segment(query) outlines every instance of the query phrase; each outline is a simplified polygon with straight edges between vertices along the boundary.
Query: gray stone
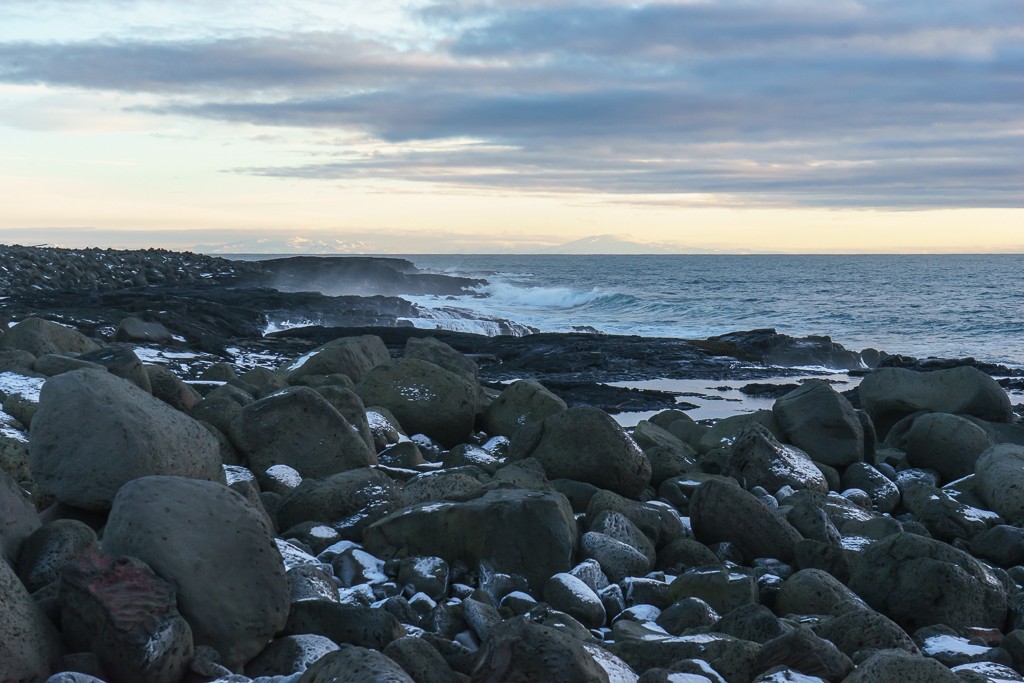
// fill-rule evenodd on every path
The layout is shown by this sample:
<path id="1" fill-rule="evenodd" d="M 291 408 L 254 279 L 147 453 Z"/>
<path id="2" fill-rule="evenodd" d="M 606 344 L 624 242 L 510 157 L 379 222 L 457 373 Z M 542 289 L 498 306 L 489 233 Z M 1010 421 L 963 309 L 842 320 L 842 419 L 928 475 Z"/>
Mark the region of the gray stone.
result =
<path id="1" fill-rule="evenodd" d="M 551 575 L 571 568 L 576 549 L 576 525 L 567 499 L 558 493 L 520 490 L 492 490 L 477 498 L 461 502 L 435 502 L 414 505 L 397 511 L 373 524 L 365 531 L 364 542 L 367 549 L 381 557 L 431 554 L 440 556 L 450 562 L 461 560 L 473 566 L 485 562 L 505 573 L 526 575 L 532 586 L 540 589 Z"/>
<path id="2" fill-rule="evenodd" d="M 4 615 L 0 622 L 0 681 L 43 681 L 54 671 L 63 649 L 60 634 L 29 594 L 6 561 L 0 560 L 0 615 Z"/>
<path id="3" fill-rule="evenodd" d="M 652 563 L 642 552 L 629 545 L 604 534 L 595 532 L 588 532 L 582 535 L 580 543 L 581 554 L 586 557 L 594 559 L 600 564 L 602 570 L 612 582 L 618 582 L 629 576 L 641 576 L 650 571 Z"/>
<path id="4" fill-rule="evenodd" d="M 390 642 L 403 635 L 402 626 L 394 616 L 385 610 L 361 606 L 346 605 L 328 601 L 309 600 L 293 603 L 282 632 L 286 635 L 313 634 L 324 636 L 337 643 L 372 648 L 378 650 L 382 649 Z"/>
<path id="5" fill-rule="evenodd" d="M 923 657 L 910 655 L 900 650 L 883 650 L 873 655 L 864 661 L 845 679 L 844 683 L 893 683 L 897 681 L 901 683 L 963 683 L 962 679 L 936 660 Z"/>
<path id="6" fill-rule="evenodd" d="M 482 414 L 482 425 L 485 432 L 491 435 L 502 435 L 510 438 L 517 429 L 524 425 L 536 423 L 567 408 L 564 401 L 534 380 L 517 380 L 502 391 L 501 395 L 490 404 Z"/>
<path id="7" fill-rule="evenodd" d="M 974 626 L 1002 627 L 1007 613 L 1007 599 L 1006 590 L 995 574 L 987 567 L 967 554 L 942 542 L 908 533 L 901 533 L 873 543 L 860 553 L 853 564 L 849 587 L 875 608 L 908 630 L 940 623 L 955 628 Z"/>
<path id="8" fill-rule="evenodd" d="M 747 426 L 736 436 L 725 473 L 745 483 L 746 487 L 762 486 L 769 491 L 776 491 L 784 486 L 789 486 L 795 489 L 808 489 L 824 493 L 828 491 L 828 485 L 823 475 L 806 453 L 795 447 L 782 444 L 762 425 L 755 423 Z"/>
<path id="9" fill-rule="evenodd" d="M 977 491 L 990 508 L 1011 522 L 1024 522 L 1024 447 L 1013 444 L 999 444 L 985 451 L 976 461 L 976 471 Z"/>
<path id="10" fill-rule="evenodd" d="M 850 609 L 820 623 L 813 628 L 819 636 L 834 643 L 842 652 L 851 657 L 861 651 L 896 649 L 903 650 L 910 654 L 920 654 L 919 649 L 910 636 L 892 620 L 870 609 Z"/>
<path id="11" fill-rule="evenodd" d="M 977 417 L 994 422 L 1012 422 L 1013 415 L 1007 394 L 994 379 L 970 365 L 929 372 L 920 372 L 899 368 L 884 368 L 873 372 L 866 376 L 859 387 L 861 403 L 872 419 L 881 438 L 885 437 L 892 426 L 903 417 L 920 410 Z"/>
<path id="12" fill-rule="evenodd" d="M 864 460 L 864 432 L 857 412 L 845 397 L 835 391 L 829 383 L 823 380 L 808 380 L 798 388 L 778 399 L 773 406 L 773 412 L 787 440 L 807 453 L 815 461 L 839 468 Z"/>
<path id="13" fill-rule="evenodd" d="M 219 482 L 224 482 L 217 441 L 202 425 L 128 382 L 109 373 L 86 369 L 73 371 L 48 379 L 41 392 L 40 407 L 30 431 L 30 457 L 33 473 L 41 491 L 54 496 L 61 502 L 89 510 L 102 510 L 109 508 L 114 495 L 122 485 L 140 477 L 152 475 L 180 476 Z"/>
<path id="14" fill-rule="evenodd" d="M 669 633 L 675 635 L 679 635 L 690 629 L 706 627 L 715 627 L 719 622 L 721 618 L 717 611 L 703 599 L 697 597 L 689 596 L 678 600 L 664 610 L 656 619 L 656 623 Z"/>
<path id="15" fill-rule="evenodd" d="M 253 658 L 285 624 L 290 596 L 280 553 L 260 514 L 239 494 L 221 484 L 173 477 L 147 477 L 124 484 L 115 499 L 102 540 L 103 551 L 116 555 L 129 555 L 140 558 L 177 589 L 179 609 L 191 626 L 197 644 L 214 646 L 228 666 L 237 666 Z"/>
<path id="16" fill-rule="evenodd" d="M 696 450 L 666 430 L 645 420 L 638 423 L 631 435 L 644 452 L 651 464 L 652 471 L 651 484 L 657 486 L 667 479 L 681 475 L 697 468 L 696 461 Z"/>
<path id="17" fill-rule="evenodd" d="M 605 509 L 598 513 L 593 519 L 590 525 L 590 531 L 601 533 L 628 545 L 641 552 L 647 559 L 649 564 L 653 566 L 656 558 L 655 546 L 645 534 L 624 515 L 618 512 Z"/>
<path id="18" fill-rule="evenodd" d="M 328 638 L 313 634 L 299 634 L 277 638 L 244 667 L 246 674 L 251 677 L 283 675 L 302 672 L 326 655 L 340 649 L 338 645 Z"/>
<path id="19" fill-rule="evenodd" d="M 850 464 L 844 471 L 842 477 L 842 485 L 844 489 L 856 488 L 865 491 L 870 497 L 874 507 L 878 512 L 887 513 L 892 512 L 900 502 L 900 492 L 896 485 L 876 468 L 869 464 L 864 462 Z"/>
<path id="20" fill-rule="evenodd" d="M 5 560 L 12 564 L 16 562 L 23 543 L 34 532 L 40 527 L 41 523 L 32 501 L 15 480 L 4 471 L 0 471 L 0 561 Z"/>
<path id="21" fill-rule="evenodd" d="M 817 676 L 828 681 L 842 681 L 854 668 L 853 662 L 832 643 L 819 637 L 810 628 L 800 627 L 787 632 L 764 644 L 755 663 L 755 669 L 762 671 L 777 666 L 786 666 L 809 676 Z"/>
<path id="22" fill-rule="evenodd" d="M 605 625 L 606 616 L 605 609 L 598 595 L 585 583 L 578 578 L 568 573 L 559 573 L 552 576 L 545 585 L 544 592 L 544 598 L 551 606 L 568 614 L 588 628 L 599 628 Z"/>
<path id="23" fill-rule="evenodd" d="M 141 359 L 137 356 L 132 347 L 116 345 L 83 354 L 78 359 L 103 366 L 112 374 L 127 380 L 148 393 L 152 392 L 150 380 Z"/>
<path id="24" fill-rule="evenodd" d="M 199 393 L 165 366 L 157 365 L 145 365 L 144 369 L 147 375 L 152 394 L 172 407 L 186 413 L 190 412 L 202 399 Z"/>
<path id="25" fill-rule="evenodd" d="M 131 315 L 120 322 L 115 332 L 114 339 L 119 342 L 139 342 L 165 344 L 172 341 L 173 335 L 164 325 L 158 322 L 148 322 Z"/>
<path id="26" fill-rule="evenodd" d="M 462 680 L 452 669 L 436 648 L 424 639 L 415 637 L 402 637 L 391 642 L 384 648 L 383 652 L 386 656 L 400 665 L 416 683 L 458 683 Z"/>
<path id="27" fill-rule="evenodd" d="M 238 444 L 253 469 L 263 471 L 274 465 L 285 464 L 294 468 L 304 477 L 321 478 L 344 471 L 376 464 L 376 456 L 357 429 L 347 420 L 324 398 L 314 390 L 307 387 L 290 387 L 247 405 L 241 412 L 238 427 Z"/>
<path id="28" fill-rule="evenodd" d="M 783 434 L 774 414 L 771 410 L 760 410 L 752 413 L 735 415 L 718 420 L 715 424 L 701 434 L 700 439 L 695 448 L 700 454 L 706 454 L 714 449 L 731 445 L 738 434 L 745 428 L 751 424 L 756 423 L 765 427 L 778 439 L 783 439 Z"/>
<path id="29" fill-rule="evenodd" d="M 944 481 L 949 482 L 971 474 L 975 471 L 975 463 L 980 455 L 993 444 L 984 430 L 963 417 L 941 413 L 920 415 L 914 422 L 907 435 L 906 450 L 908 462 L 914 467 L 929 468 L 938 471 Z"/>
<path id="30" fill-rule="evenodd" d="M 37 529 L 27 538 L 18 557 L 18 573 L 29 591 L 34 592 L 59 579 L 62 570 L 66 564 L 77 556 L 96 550 L 98 546 L 98 539 L 92 528 L 80 521 L 71 519 L 59 519 L 48 523 Z"/>
<path id="31" fill-rule="evenodd" d="M 278 521 L 282 528 L 290 528 L 298 524 L 311 521 L 332 524 L 357 516 L 364 517 L 367 524 L 380 518 L 396 509 L 399 504 L 399 492 L 393 481 L 382 472 L 368 468 L 358 468 L 335 474 L 319 479 L 304 479 L 298 487 L 283 496 L 277 510 Z"/>
<path id="32" fill-rule="evenodd" d="M 0 349 L 19 349 L 30 353 L 37 357 L 47 354 L 73 353 L 77 354 L 96 350 L 100 348 L 97 343 L 73 329 L 38 317 L 27 317 L 0 335 Z"/>
<path id="33" fill-rule="evenodd" d="M 1024 564 L 1024 529 L 1007 525 L 997 525 L 970 538 L 969 548 L 972 555 L 989 561 L 1001 567 L 1007 568 Z"/>
<path id="34" fill-rule="evenodd" d="M 284 369 L 290 382 L 294 382 L 297 378 L 307 375 L 327 375 L 339 373 L 346 375 L 356 383 L 363 381 L 372 368 L 390 359 L 390 355 L 381 339 L 373 334 L 357 337 L 345 337 L 333 340 L 317 348 L 291 364 Z"/>
<path id="35" fill-rule="evenodd" d="M 577 406 L 555 414 L 538 423 L 531 424 L 513 434 L 510 445 L 510 459 L 535 458 L 543 465 L 549 479 L 565 478 L 586 482 L 631 498 L 638 498 L 651 481 L 651 464 L 636 443 L 606 412 L 591 406 Z"/>
<path id="36" fill-rule="evenodd" d="M 786 633 L 789 629 L 768 607 L 757 603 L 749 603 L 738 607 L 723 616 L 716 626 L 716 630 L 738 638 L 763 644 Z"/>
<path id="37" fill-rule="evenodd" d="M 694 492 L 690 506 L 691 523 L 697 539 L 706 544 L 727 541 L 734 543 L 748 560 L 763 557 L 772 557 L 785 561 L 793 560 L 796 543 L 802 538 L 799 532 L 758 498 L 736 485 L 712 480 L 703 484 Z"/>
<path id="38" fill-rule="evenodd" d="M 724 567 L 712 567 L 691 568 L 678 576 L 672 583 L 670 589 L 670 597 L 676 601 L 689 597 L 696 597 L 706 602 L 719 614 L 724 614 L 744 605 L 754 604 L 758 602 L 759 592 L 756 579 L 750 574 Z"/>
<path id="39" fill-rule="evenodd" d="M 142 561 L 130 557 L 116 558 L 96 552 L 79 556 L 66 566 L 60 582 L 61 622 L 65 640 L 77 651 L 95 652 L 103 669 L 116 681 L 145 681 L 153 683 L 179 683 L 193 658 L 193 637 L 189 625 L 177 611 L 174 587 L 154 574 Z"/>
<path id="40" fill-rule="evenodd" d="M 796 572 L 786 580 L 775 597 L 775 612 L 780 615 L 833 615 L 845 613 L 851 609 L 866 609 L 867 605 L 861 598 L 837 579 L 820 569 L 808 568 Z"/>
<path id="41" fill-rule="evenodd" d="M 448 448 L 467 441 L 473 428 L 476 409 L 477 387 L 459 376 L 434 364 L 414 359 L 399 359 L 382 363 L 373 368 L 356 388 L 365 405 L 380 405 L 388 409 L 407 432 L 424 434 Z"/>
<path id="42" fill-rule="evenodd" d="M 327 654 L 307 669 L 297 683 L 346 683 L 350 681 L 362 683 L 415 683 L 413 679 L 396 663 L 379 652 L 361 647 L 347 647 Z"/>

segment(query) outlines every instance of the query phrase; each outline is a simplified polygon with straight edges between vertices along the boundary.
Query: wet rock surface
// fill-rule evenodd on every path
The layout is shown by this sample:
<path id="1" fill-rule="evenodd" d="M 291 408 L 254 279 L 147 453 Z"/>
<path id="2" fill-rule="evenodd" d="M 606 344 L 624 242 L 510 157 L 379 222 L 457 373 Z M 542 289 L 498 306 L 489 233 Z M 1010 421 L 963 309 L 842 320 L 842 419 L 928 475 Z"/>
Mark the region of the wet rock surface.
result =
<path id="1" fill-rule="evenodd" d="M 308 328 L 263 338 L 268 306 L 315 299 L 269 288 L 269 268 L 156 252 L 147 259 L 99 252 L 87 256 L 116 276 L 92 279 L 84 262 L 47 285 L 41 267 L 3 280 L 8 316 L 58 314 L 64 324 L 97 313 L 92 322 L 64 327 L 32 323 L 36 332 L 8 337 L 2 366 L 43 395 L 4 402 L 6 438 L 24 446 L 6 450 L 0 493 L 0 680 L 221 682 L 370 681 L 876 681 L 1017 680 L 1024 669 L 1024 551 L 1021 431 L 1000 385 L 965 364 L 890 364 L 863 391 L 841 396 L 824 383 L 806 383 L 777 395 L 775 409 L 699 425 L 675 404 L 633 429 L 623 429 L 602 411 L 624 395 L 601 382 L 664 376 L 758 380 L 768 371 L 753 362 L 862 362 L 824 337 L 797 340 L 763 330 L 695 342 L 577 334 L 490 338 L 408 328 Z M 200 447 L 218 471 L 203 475 L 129 470 L 129 444 L 91 437 L 133 424 L 114 410 L 96 411 L 115 395 L 146 429 L 183 420 L 191 442 L 169 428 L 147 432 L 152 445 L 178 443 L 165 456 L 176 468 L 188 465 Z M 49 485 L 47 459 L 27 455 L 51 442 L 50 431 L 90 452 L 89 463 L 112 462 L 95 486 L 79 476 L 82 491 L 103 491 L 114 507 L 72 500 Z M 355 275 L 389 267 L 398 293 L 467 284 L 423 278 L 386 258 L 359 262 L 278 264 L 281 289 L 302 289 L 347 267 Z M 144 342 L 163 370 L 156 374 L 113 342 L 120 322 L 130 315 L 165 327 L 173 339 Z M 381 393 L 358 392 L 379 368 L 407 368 L 387 378 L 414 410 Z M 108 301 L 111 309 L 27 309 L 32 285 L 39 302 Z M 46 397 L 70 381 L 85 386 L 60 409 Z M 163 334 L 133 321 L 121 327 L 121 338 Z M 425 400 L 427 385 L 456 400 L 451 408 Z M 172 283 L 160 279 L 163 257 L 185 274 Z M 57 419 L 89 407 L 89 424 L 84 427 Z M 183 364 L 173 353 L 196 353 L 203 347 L 222 350 Z M 183 328 L 155 313 L 177 309 Z"/>

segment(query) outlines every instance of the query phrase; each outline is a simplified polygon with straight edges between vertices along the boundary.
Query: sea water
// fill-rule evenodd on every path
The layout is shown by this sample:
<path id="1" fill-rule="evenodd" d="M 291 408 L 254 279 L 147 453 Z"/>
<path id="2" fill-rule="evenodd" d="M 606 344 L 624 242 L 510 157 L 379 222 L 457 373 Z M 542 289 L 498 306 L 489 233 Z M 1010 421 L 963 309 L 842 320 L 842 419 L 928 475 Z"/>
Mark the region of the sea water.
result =
<path id="1" fill-rule="evenodd" d="M 422 270 L 487 279 L 488 284 L 462 297 L 407 297 L 429 310 L 425 316 L 411 321 L 418 326 L 492 332 L 494 325 L 474 321 L 477 316 L 506 318 L 543 331 L 595 331 L 613 334 L 696 338 L 769 326 L 792 336 L 825 335 L 853 350 L 872 348 L 919 357 L 957 358 L 971 356 L 984 361 L 1024 367 L 1024 255 L 653 255 L 649 256 L 473 255 L 403 255 Z"/>

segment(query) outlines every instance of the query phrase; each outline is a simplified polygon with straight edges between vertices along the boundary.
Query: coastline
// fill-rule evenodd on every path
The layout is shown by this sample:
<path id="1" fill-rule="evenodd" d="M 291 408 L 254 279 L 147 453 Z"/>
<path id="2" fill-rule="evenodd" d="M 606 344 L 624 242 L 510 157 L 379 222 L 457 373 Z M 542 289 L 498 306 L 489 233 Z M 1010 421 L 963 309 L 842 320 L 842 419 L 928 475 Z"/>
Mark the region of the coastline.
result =
<path id="1" fill-rule="evenodd" d="M 975 663 L 1024 669 L 1016 609 L 1024 550 L 1024 426 L 1021 422 L 1024 371 L 963 359 L 919 359 L 846 349 L 826 337 L 795 338 L 762 328 L 697 340 L 577 333 L 484 336 L 401 325 L 402 294 L 333 297 L 293 290 L 323 277 L 383 278 L 397 289 L 467 291 L 468 279 L 422 274 L 399 261 L 365 259 L 345 275 L 336 262 L 247 265 L 167 252 L 131 253 L 128 269 L 79 267 L 79 275 L 44 259 L 55 251 L 14 252 L 21 262 L 35 255 L 35 281 L 24 268 L 3 282 L 0 386 L 6 418 L 0 434 L 0 507 L 3 511 L 0 599 L 12 620 L 0 632 L 0 679 L 42 680 L 59 671 L 80 672 L 76 683 L 128 680 L 287 683 L 342 679 L 363 666 L 363 680 L 517 680 L 656 681 L 675 673 L 711 672 L 733 683 L 799 675 L 827 680 L 909 671 L 941 676 Z M 754 397 L 756 410 L 693 420 L 684 402 L 726 403 L 737 394 Z M 344 322 L 263 333 L 270 315 L 311 314 Z M 71 286 L 45 277 L 59 270 L 77 278 Z M 91 254 L 102 265 L 117 255 Z"/>

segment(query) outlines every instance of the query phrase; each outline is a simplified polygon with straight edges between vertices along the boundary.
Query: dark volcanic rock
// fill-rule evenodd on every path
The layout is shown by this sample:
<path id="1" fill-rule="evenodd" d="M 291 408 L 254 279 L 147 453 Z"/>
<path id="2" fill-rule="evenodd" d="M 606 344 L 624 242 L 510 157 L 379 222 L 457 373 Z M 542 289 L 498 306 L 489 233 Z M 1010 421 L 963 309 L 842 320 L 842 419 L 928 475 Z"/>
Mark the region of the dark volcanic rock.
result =
<path id="1" fill-rule="evenodd" d="M 859 353 L 846 349 L 826 336 L 813 336 L 797 338 L 777 333 L 774 329 L 768 328 L 726 334 L 695 342 L 698 346 L 718 355 L 726 355 L 749 361 L 757 361 L 779 366 L 807 366 L 816 365 L 841 369 L 859 369 L 863 366 Z"/>
<path id="2" fill-rule="evenodd" d="M 174 589 L 139 560 L 126 557 L 117 559 L 98 553 L 80 556 L 64 570 L 60 587 L 63 634 L 75 651 L 93 651 L 114 681 L 148 681 L 154 683 L 176 683 L 180 681 L 193 655 L 192 631 L 178 612 Z"/>

